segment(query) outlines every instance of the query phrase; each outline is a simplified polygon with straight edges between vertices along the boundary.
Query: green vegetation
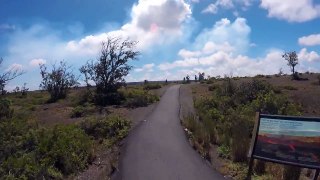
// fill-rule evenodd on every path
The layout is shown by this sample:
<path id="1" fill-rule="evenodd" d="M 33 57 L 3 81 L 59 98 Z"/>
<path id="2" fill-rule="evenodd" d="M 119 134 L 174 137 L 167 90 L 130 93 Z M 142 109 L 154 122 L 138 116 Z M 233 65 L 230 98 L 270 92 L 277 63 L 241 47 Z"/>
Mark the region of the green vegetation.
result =
<path id="1" fill-rule="evenodd" d="M 221 84 L 213 84 L 214 88 L 210 88 L 212 96 L 208 97 L 202 97 L 195 100 L 195 106 L 198 113 L 199 119 L 192 117 L 187 117 L 183 123 L 192 133 L 192 138 L 195 144 L 199 144 L 198 151 L 205 157 L 209 156 L 210 144 L 218 144 L 218 154 L 222 157 L 230 160 L 233 162 L 246 162 L 249 145 L 254 124 L 254 118 L 257 111 L 267 114 L 292 115 L 300 115 L 299 107 L 289 101 L 288 98 L 279 93 L 275 93 L 273 87 L 266 82 L 254 79 L 250 82 L 245 82 L 238 85 L 230 78 L 226 77 Z"/>
<path id="2" fill-rule="evenodd" d="M 40 72 L 42 79 L 42 81 L 40 85 L 40 88 L 49 92 L 50 96 L 49 102 L 56 102 L 57 100 L 66 98 L 68 90 L 72 87 L 73 87 L 79 84 L 77 81 L 78 79 L 72 72 L 71 67 L 67 65 L 65 61 L 60 61 L 60 62 L 57 67 L 55 63 L 52 67 L 51 71 L 48 71 L 48 67 L 44 64 L 40 64 Z"/>
<path id="3" fill-rule="evenodd" d="M 125 98 L 125 100 L 124 105 L 131 108 L 137 107 L 141 107 L 146 106 L 155 102 L 159 101 L 159 96 L 155 95 L 152 93 L 148 91 L 142 89 L 138 87 L 139 88 L 130 88 L 124 89 L 126 88 L 121 89 L 120 92 Z"/>
<path id="4" fill-rule="evenodd" d="M 146 90 L 158 89 L 162 87 L 161 84 L 155 83 L 148 83 L 144 84 L 144 85 L 143 89 Z"/>
<path id="5" fill-rule="evenodd" d="M 140 53 L 134 49 L 138 42 L 127 39 L 123 40 L 119 37 L 108 37 L 106 41 L 101 43 L 102 45 L 99 57 L 96 61 L 89 61 L 79 69 L 84 76 L 85 81 L 88 89 L 93 86 L 89 83 L 94 82 L 96 88 L 95 89 L 94 100 L 95 104 L 102 106 L 109 105 L 119 105 L 123 99 L 123 95 L 122 97 L 118 90 L 125 82 L 124 77 L 128 75 L 129 71 L 133 68 L 128 63 L 129 61 L 137 59 Z"/>
<path id="6" fill-rule="evenodd" d="M 129 121 L 118 116 L 109 116 L 109 117 L 97 119 L 95 118 L 89 118 L 83 121 L 80 125 L 81 128 L 89 135 L 100 142 L 104 142 L 109 146 L 110 146 L 121 140 L 125 137 L 126 137 L 129 131 L 130 127 L 130 121 Z"/>
<path id="7" fill-rule="evenodd" d="M 76 107 L 72 109 L 71 118 L 76 118 L 83 117 L 85 113 L 85 110 L 83 106 L 76 106 Z"/>
<path id="8" fill-rule="evenodd" d="M 84 121 L 78 125 L 58 125 L 51 127 L 43 127 L 38 125 L 30 116 L 30 111 L 22 110 L 16 113 L 11 107 L 12 102 L 2 97 L 0 97 L 0 178 L 5 179 L 62 179 L 76 174 L 84 170 L 88 165 L 94 161 L 95 154 L 94 153 L 95 142 L 107 142 L 108 147 L 114 145 L 126 136 L 130 127 L 130 122 L 119 117 L 110 116 L 103 119 L 89 119 Z M 79 106 L 74 109 L 81 109 Z"/>
<path id="9" fill-rule="evenodd" d="M 286 85 L 288 86 L 283 86 L 282 88 L 286 90 L 299 90 L 295 87 L 291 86 Z"/>

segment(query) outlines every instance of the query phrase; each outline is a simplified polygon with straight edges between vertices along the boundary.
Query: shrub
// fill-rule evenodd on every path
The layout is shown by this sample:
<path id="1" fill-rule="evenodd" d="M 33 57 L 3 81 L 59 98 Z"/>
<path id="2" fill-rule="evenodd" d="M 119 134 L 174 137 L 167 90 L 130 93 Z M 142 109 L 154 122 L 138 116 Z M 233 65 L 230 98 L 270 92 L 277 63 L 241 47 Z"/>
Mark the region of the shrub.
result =
<path id="1" fill-rule="evenodd" d="M 11 101 L 10 103 L 10 101 L 6 99 L 0 98 L 0 121 L 5 120 L 3 119 L 11 118 L 13 114 L 13 109 L 10 108 Z"/>
<path id="2" fill-rule="evenodd" d="M 222 145 L 218 147 L 217 150 L 219 157 L 226 158 L 230 158 L 230 147 L 225 145 Z"/>
<path id="3" fill-rule="evenodd" d="M 36 148 L 36 150 L 39 155 L 42 162 L 50 164 L 54 164 L 54 167 L 60 171 L 65 175 L 68 175 L 83 170 L 87 165 L 91 155 L 91 149 L 92 143 L 90 139 L 83 130 L 73 125 L 60 125 L 56 126 L 52 129 L 42 131 L 40 130 L 39 142 Z"/>
<path id="4" fill-rule="evenodd" d="M 283 86 L 283 89 L 290 90 L 299 90 L 295 87 L 291 86 L 287 85 L 288 86 Z"/>
<path id="5" fill-rule="evenodd" d="M 282 92 L 281 88 L 279 87 L 274 87 L 273 90 L 274 93 L 277 94 L 281 94 Z"/>
<path id="6" fill-rule="evenodd" d="M 112 92 L 108 93 L 99 93 L 95 94 L 94 99 L 96 100 L 94 100 L 97 105 L 105 106 L 106 105 L 120 105 L 125 99 L 124 95 L 122 93 L 118 92 Z"/>
<path id="7" fill-rule="evenodd" d="M 76 106 L 78 107 L 73 108 L 71 114 L 71 118 L 78 118 L 84 116 L 85 112 L 85 111 L 84 107 L 80 106 Z"/>
<path id="8" fill-rule="evenodd" d="M 246 82 L 241 84 L 238 88 L 235 97 L 239 102 L 241 104 L 250 102 L 257 98 L 259 94 L 265 94 L 269 92 L 272 90 L 271 85 L 263 81 L 255 79 L 254 79 L 250 82 Z"/>
<path id="9" fill-rule="evenodd" d="M 212 85 L 211 84 L 208 88 L 209 91 L 213 91 L 218 88 L 218 86 Z"/>
<path id="10" fill-rule="evenodd" d="M 146 106 L 157 101 L 159 101 L 159 97 L 158 96 L 151 93 L 150 92 L 138 89 L 129 89 L 123 92 L 126 100 L 125 104 L 126 106 L 131 108 L 140 107 Z"/>
<path id="11" fill-rule="evenodd" d="M 285 165 L 284 167 L 283 176 L 283 180 L 299 180 L 301 172 L 301 168 L 293 166 Z"/>
<path id="12" fill-rule="evenodd" d="M 223 96 L 232 96 L 236 91 L 236 86 L 232 79 L 228 77 L 225 77 L 223 81 L 222 85 L 221 85 L 219 90 L 218 93 Z"/>
<path id="13" fill-rule="evenodd" d="M 259 74 L 254 77 L 256 78 L 262 78 L 266 76 Z"/>
<path id="14" fill-rule="evenodd" d="M 79 127 L 72 125 L 55 126 L 54 128 L 30 129 L 29 130 L 25 123 L 20 133 L 13 137 L 15 142 L 13 147 L 11 146 L 13 151 L 5 151 L 5 155 L 6 157 L 0 167 L 0 177 L 8 178 L 27 179 L 62 179 L 62 177 L 82 171 L 90 161 L 91 157 L 91 151 L 92 143 L 89 137 Z"/>
<path id="15" fill-rule="evenodd" d="M 264 174 L 265 173 L 266 163 L 264 161 L 260 160 L 256 160 L 255 164 L 254 165 L 254 169 L 255 173 L 259 174 L 260 175 Z"/>
<path id="16" fill-rule="evenodd" d="M 145 90 L 147 90 L 158 89 L 162 87 L 161 85 L 157 83 L 155 84 L 146 83 L 143 88 Z"/>
<path id="17" fill-rule="evenodd" d="M 93 137 L 97 140 L 103 141 L 105 139 L 110 141 L 112 146 L 112 144 L 117 142 L 122 139 L 127 135 L 130 128 L 131 122 L 118 116 L 108 116 L 108 117 L 100 119 L 92 119 L 94 118 L 84 120 L 81 124 L 81 128 L 89 135 Z"/>

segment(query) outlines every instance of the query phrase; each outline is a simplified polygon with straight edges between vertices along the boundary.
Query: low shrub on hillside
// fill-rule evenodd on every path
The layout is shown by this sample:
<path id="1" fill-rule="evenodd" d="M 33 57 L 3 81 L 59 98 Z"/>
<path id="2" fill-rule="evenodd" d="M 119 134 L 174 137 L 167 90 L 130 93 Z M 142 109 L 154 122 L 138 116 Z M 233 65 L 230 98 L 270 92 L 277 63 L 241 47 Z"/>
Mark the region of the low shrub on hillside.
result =
<path id="1" fill-rule="evenodd" d="M 143 87 L 144 90 L 147 90 L 158 89 L 162 87 L 160 84 L 156 83 L 146 83 Z"/>
<path id="2" fill-rule="evenodd" d="M 80 125 L 83 130 L 89 135 L 93 137 L 93 138 L 102 142 L 102 141 L 107 140 L 109 144 L 110 145 L 111 145 L 119 141 L 125 137 L 128 133 L 131 125 L 129 121 L 125 119 L 118 116 L 107 116 L 109 117 L 99 119 L 93 118 L 87 119 L 83 121 Z"/>
<path id="3" fill-rule="evenodd" d="M 85 111 L 84 107 L 80 106 L 76 106 L 78 107 L 73 108 L 71 114 L 71 118 L 78 118 L 84 116 L 85 112 Z"/>
<path id="4" fill-rule="evenodd" d="M 83 170 L 88 164 L 91 158 L 91 147 L 92 143 L 88 135 L 87 135 L 79 127 L 71 125 L 65 126 L 57 126 L 53 128 L 42 128 L 38 129 L 28 125 L 27 122 L 12 119 L 0 125 L 1 130 L 0 135 L 2 143 L 0 144 L 1 153 L 0 177 L 7 179 L 37 179 L 41 178 L 50 179 L 61 179 L 65 176 L 76 173 Z"/>
<path id="5" fill-rule="evenodd" d="M 212 97 L 203 97 L 195 100 L 195 107 L 199 116 L 199 120 L 194 122 L 187 119 L 186 124 L 190 131 L 194 132 L 193 135 L 200 137 L 194 139 L 198 141 L 198 144 L 202 145 L 201 149 L 206 149 L 209 145 L 207 144 L 217 144 L 218 146 L 220 156 L 228 158 L 234 162 L 246 162 L 249 145 L 254 124 L 255 113 L 258 111 L 267 114 L 292 115 L 300 115 L 300 110 L 298 106 L 289 101 L 287 97 L 280 94 L 275 93 L 274 88 L 266 82 L 254 79 L 254 80 L 237 85 L 229 78 L 225 78 L 223 83 L 216 88 L 212 89 Z M 197 133 L 197 131 L 201 131 L 201 133 Z"/>
<path id="6" fill-rule="evenodd" d="M 288 85 L 286 86 L 281 87 L 286 90 L 299 90 L 295 87 L 291 86 Z"/>
<path id="7" fill-rule="evenodd" d="M 130 128 L 130 122 L 122 118 L 116 116 L 112 116 L 101 119 L 88 119 L 77 125 L 59 125 L 49 128 L 39 127 L 35 124 L 30 123 L 27 118 L 23 119 L 22 116 L 15 115 L 11 117 L 12 112 L 6 101 L 0 103 L 9 110 L 1 114 L 0 129 L 0 179 L 62 179 L 66 178 L 70 175 L 83 171 L 94 159 L 93 148 L 93 141 L 90 139 L 96 139 L 106 143 L 111 146 L 116 143 L 127 135 Z"/>
<path id="8" fill-rule="evenodd" d="M 153 103 L 157 101 L 159 101 L 160 98 L 158 96 L 151 93 L 147 91 L 139 89 L 129 89 L 125 91 L 123 91 L 126 101 L 125 99 L 125 105 L 128 107 L 132 108 L 137 107 L 141 107 L 146 106 Z"/>

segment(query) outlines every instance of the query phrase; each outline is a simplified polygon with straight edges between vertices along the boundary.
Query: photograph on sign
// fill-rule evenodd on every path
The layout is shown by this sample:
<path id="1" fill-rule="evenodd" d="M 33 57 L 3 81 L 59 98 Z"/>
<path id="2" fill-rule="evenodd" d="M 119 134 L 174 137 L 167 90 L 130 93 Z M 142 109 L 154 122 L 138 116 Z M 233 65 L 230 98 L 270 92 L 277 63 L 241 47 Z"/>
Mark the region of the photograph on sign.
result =
<path id="1" fill-rule="evenodd" d="M 265 158 L 273 160 L 278 161 L 297 164 L 303 166 L 307 166 L 320 167 L 320 122 L 310 121 L 302 121 L 285 119 L 281 119 L 269 117 L 268 118 L 262 117 L 259 124 L 259 129 L 256 144 L 254 152 L 254 156 L 259 157 Z"/>

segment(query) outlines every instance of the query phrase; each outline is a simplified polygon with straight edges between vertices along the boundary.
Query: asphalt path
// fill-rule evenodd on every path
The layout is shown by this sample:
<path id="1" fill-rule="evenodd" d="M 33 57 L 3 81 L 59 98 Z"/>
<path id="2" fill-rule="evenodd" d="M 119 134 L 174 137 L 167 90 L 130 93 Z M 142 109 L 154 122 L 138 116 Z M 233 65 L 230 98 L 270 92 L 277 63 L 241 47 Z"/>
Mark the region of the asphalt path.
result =
<path id="1" fill-rule="evenodd" d="M 119 169 L 114 175 L 112 179 L 117 180 L 203 180 L 224 179 L 222 175 L 212 169 L 205 160 L 201 158 L 199 154 L 191 147 L 185 135 L 185 133 L 180 123 L 179 116 L 179 110 L 180 106 L 179 101 L 179 91 L 180 85 L 174 85 L 167 89 L 167 90 L 154 110 L 149 116 L 130 133 L 123 147 L 120 159 Z"/>

